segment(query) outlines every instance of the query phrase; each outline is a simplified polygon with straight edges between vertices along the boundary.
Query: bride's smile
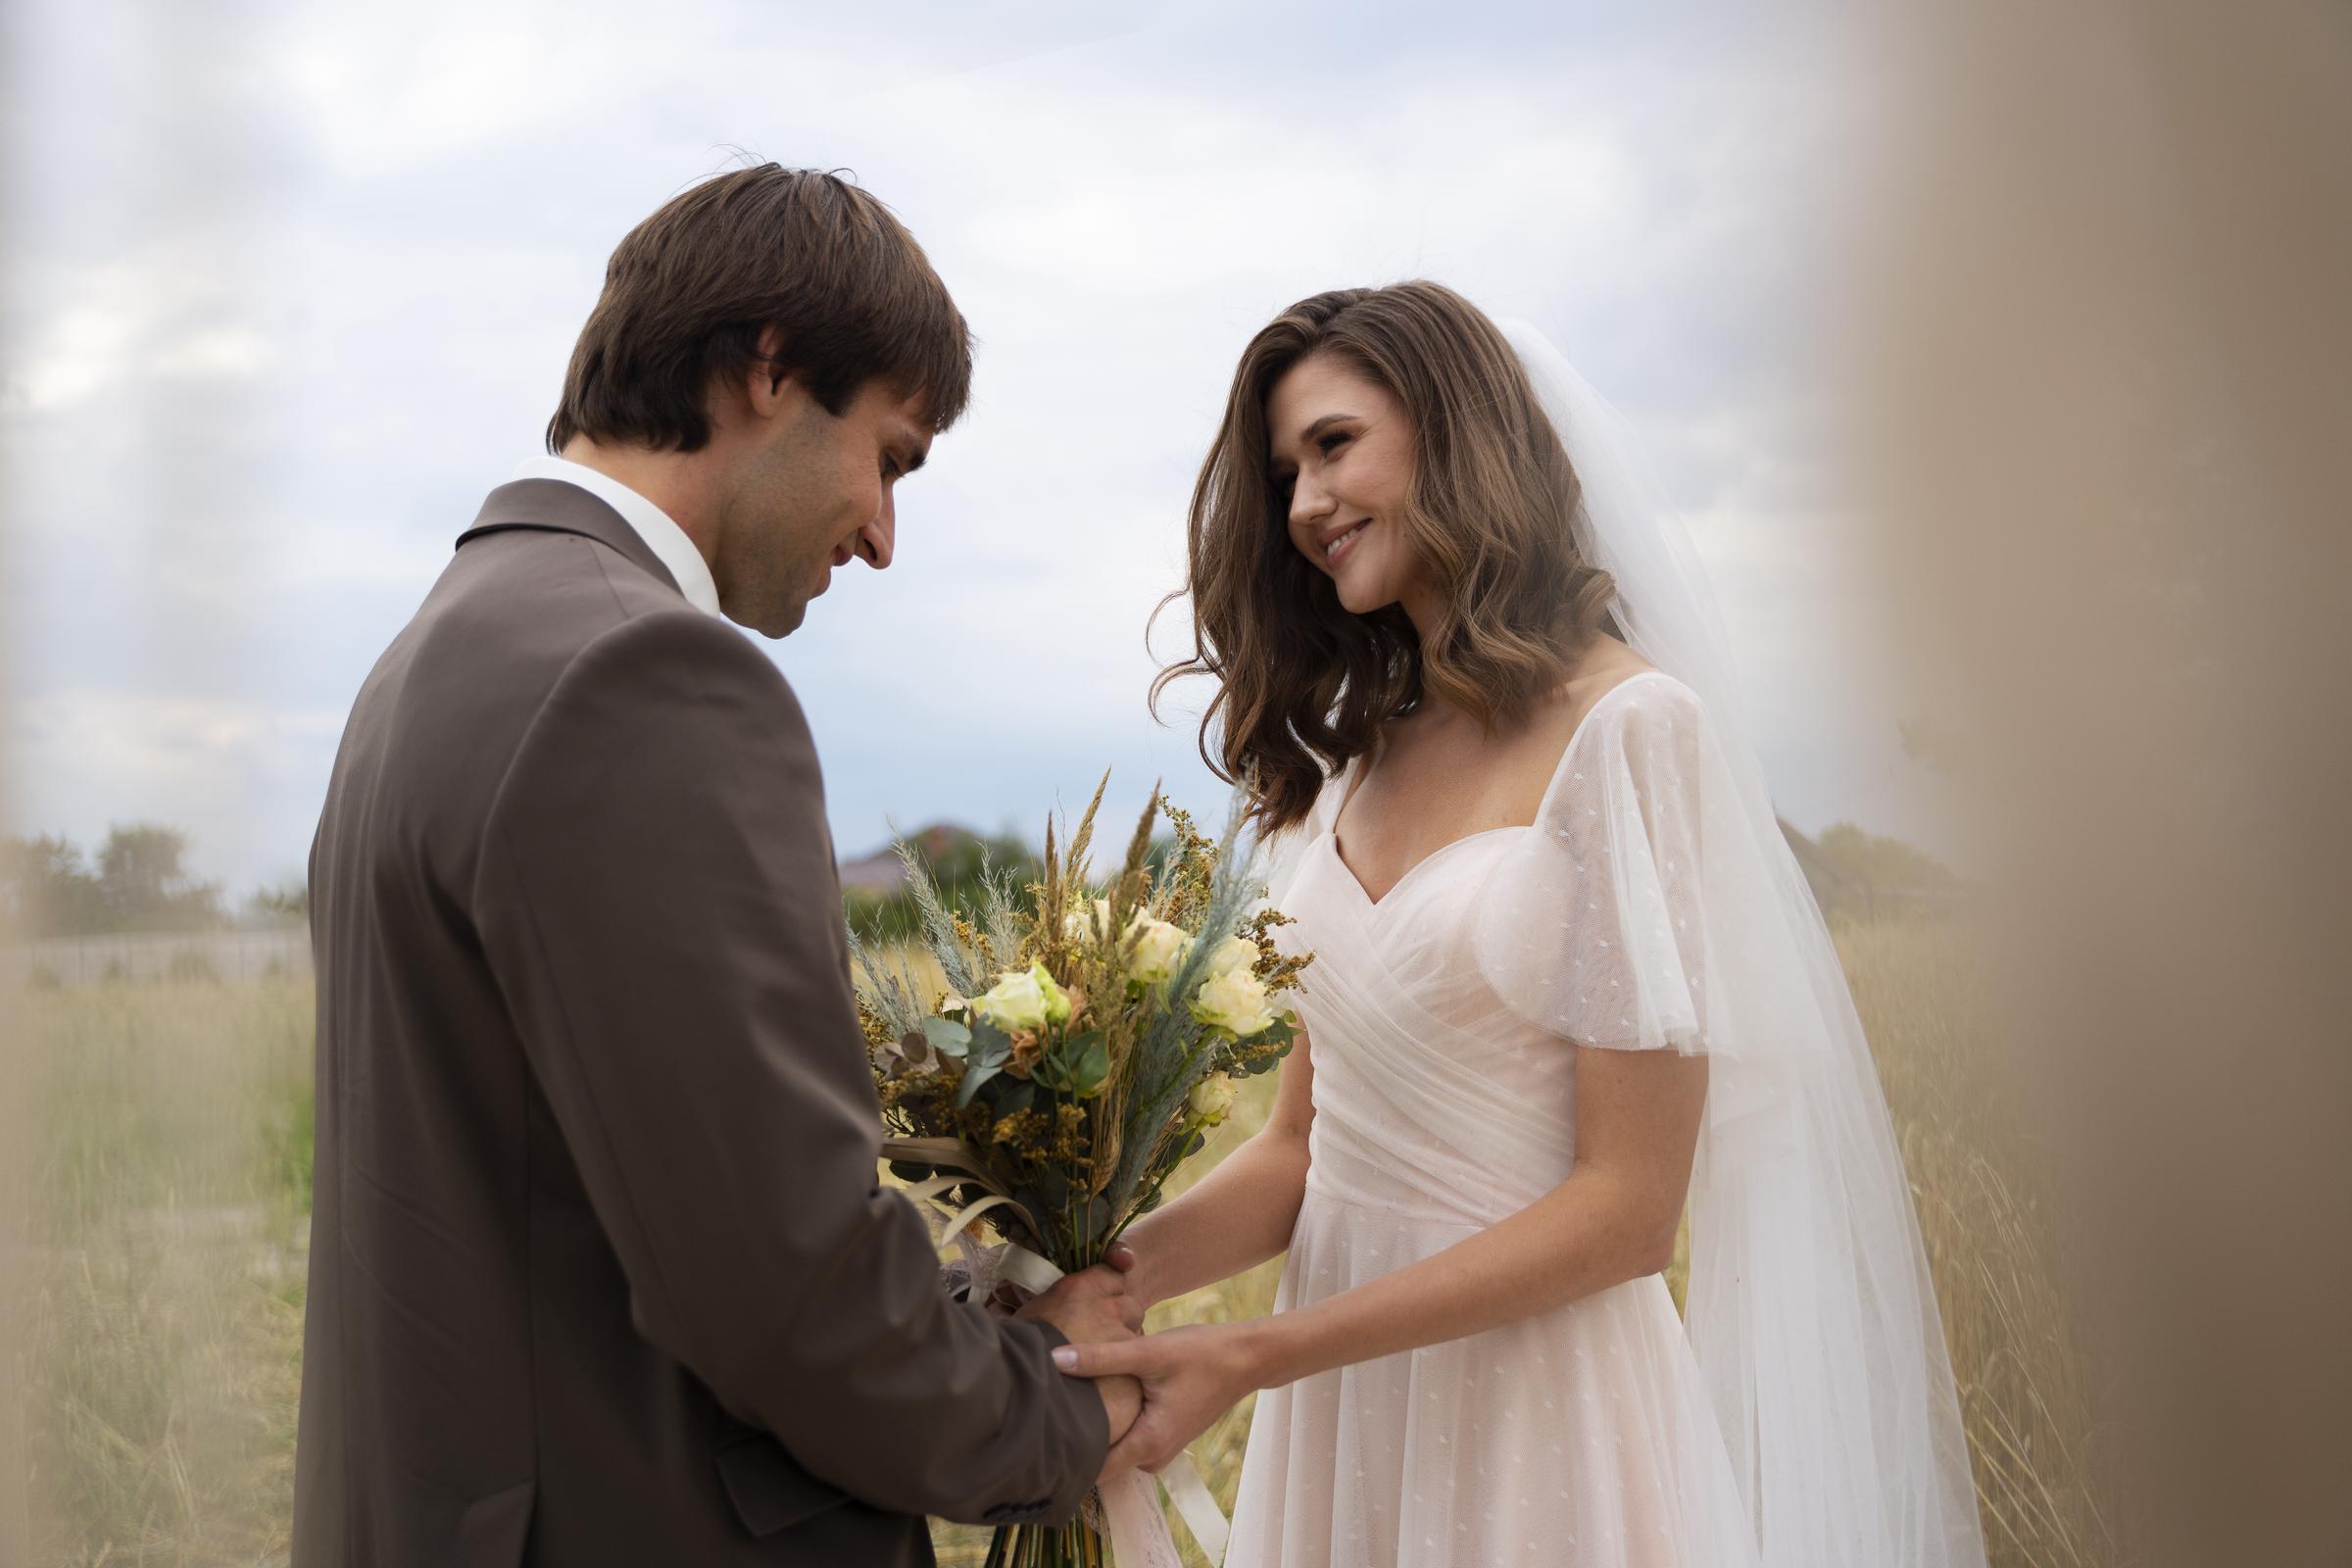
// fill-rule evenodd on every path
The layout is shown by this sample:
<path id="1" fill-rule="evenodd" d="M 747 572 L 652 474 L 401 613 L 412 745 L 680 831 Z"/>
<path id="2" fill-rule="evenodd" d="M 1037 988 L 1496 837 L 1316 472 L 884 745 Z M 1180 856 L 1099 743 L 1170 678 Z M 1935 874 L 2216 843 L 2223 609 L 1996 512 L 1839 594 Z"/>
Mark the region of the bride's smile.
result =
<path id="1" fill-rule="evenodd" d="M 1336 571 L 1337 564 L 1364 529 L 1370 526 L 1371 519 L 1366 518 L 1345 526 L 1334 534 L 1326 535 L 1323 542 L 1323 561 L 1326 567 Z"/>

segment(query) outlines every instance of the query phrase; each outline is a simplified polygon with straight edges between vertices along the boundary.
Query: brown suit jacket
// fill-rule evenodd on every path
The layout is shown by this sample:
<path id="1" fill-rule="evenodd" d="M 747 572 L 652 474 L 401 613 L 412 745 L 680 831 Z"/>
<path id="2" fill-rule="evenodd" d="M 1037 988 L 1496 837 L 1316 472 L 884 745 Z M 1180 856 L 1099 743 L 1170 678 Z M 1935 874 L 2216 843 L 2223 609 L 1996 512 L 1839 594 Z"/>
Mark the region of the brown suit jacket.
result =
<path id="1" fill-rule="evenodd" d="M 514 1565 L 929 1564 L 924 1513 L 990 1523 L 1071 1517 L 1108 1443 L 1101 1396 L 1050 1363 L 1059 1333 L 946 1300 L 928 1234 L 906 1201 L 877 1184 L 879 1117 L 854 1006 L 817 760 L 800 708 L 773 664 L 738 630 L 695 611 L 627 522 L 584 489 L 528 479 L 496 489 L 437 584 L 366 680 L 343 737 L 310 862 L 318 986 L 316 1191 L 296 1474 L 295 1568 L 510 1568 Z"/>

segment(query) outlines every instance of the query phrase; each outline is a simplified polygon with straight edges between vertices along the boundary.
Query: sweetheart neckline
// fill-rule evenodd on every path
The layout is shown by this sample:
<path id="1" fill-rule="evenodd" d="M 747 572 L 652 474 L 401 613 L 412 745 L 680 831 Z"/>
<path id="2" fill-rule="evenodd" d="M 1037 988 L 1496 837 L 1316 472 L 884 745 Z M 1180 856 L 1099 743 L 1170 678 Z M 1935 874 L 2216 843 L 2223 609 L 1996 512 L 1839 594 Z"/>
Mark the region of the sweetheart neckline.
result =
<path id="1" fill-rule="evenodd" d="M 1376 911 L 1384 909 L 1401 889 L 1433 861 L 1463 845 L 1499 834 L 1538 832 L 1538 824 L 1506 824 L 1497 827 L 1476 831 L 1451 840 L 1423 856 L 1410 866 L 1379 897 L 1372 896 L 1341 854 L 1335 829 L 1325 828 L 1320 839 L 1331 847 L 1331 856 L 1347 881 L 1369 909 Z"/>
<path id="2" fill-rule="evenodd" d="M 1451 840 L 1419 858 L 1379 898 L 1372 897 L 1339 849 L 1336 827 L 1362 777 L 1351 777 L 1330 824 L 1322 828 L 1320 837 L 1330 843 L 1334 859 L 1368 908 L 1377 912 L 1429 862 L 1460 845 L 1499 833 L 1538 831 L 1559 783 L 1559 774 L 1600 710 L 1624 689 L 1646 677 L 1666 674 L 1653 666 L 1632 671 L 1600 694 L 1573 725 L 1553 769 L 1553 775 L 1539 804 L 1536 822 L 1488 828 Z"/>

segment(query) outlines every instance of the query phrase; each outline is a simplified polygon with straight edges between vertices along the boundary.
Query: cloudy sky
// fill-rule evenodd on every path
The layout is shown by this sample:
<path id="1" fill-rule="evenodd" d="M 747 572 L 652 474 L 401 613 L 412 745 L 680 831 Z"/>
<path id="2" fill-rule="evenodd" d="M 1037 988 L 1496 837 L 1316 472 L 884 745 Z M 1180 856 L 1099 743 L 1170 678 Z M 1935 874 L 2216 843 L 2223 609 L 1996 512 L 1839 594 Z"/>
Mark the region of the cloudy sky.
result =
<path id="1" fill-rule="evenodd" d="M 432 581 L 484 493 L 537 447 L 569 349 L 616 238 L 679 187 L 747 156 L 852 171 L 916 231 L 981 338 L 973 412 L 901 493 L 900 559 L 887 573 L 845 572 L 800 633 L 768 647 L 810 711 L 845 855 L 939 817 L 1030 832 L 1110 764 L 1122 815 L 1159 775 L 1177 800 L 1214 815 L 1224 793 L 1196 758 L 1192 691 L 1150 719 L 1145 621 L 1180 569 L 1183 505 L 1242 344 L 1272 313 L 1317 289 L 1430 275 L 1544 327 L 1637 424 L 1713 570 L 1746 672 L 1780 807 L 1796 825 L 1922 831 L 1917 778 L 1896 741 L 1900 697 L 1872 691 L 1868 597 L 1852 581 L 1857 521 L 1823 458 L 1822 359 L 1834 335 L 1836 221 L 1854 98 L 1831 34 L 1749 7 L 1555 5 L 1307 9 L 771 5 L 333 7 L 108 7 L 18 0 L 5 21 L 8 251 L 0 416 L 9 532 L 1 600 L 17 826 L 96 842 L 112 821 L 160 818 L 193 833 L 199 869 L 241 889 L 300 874 L 345 710 L 371 662 Z M 1184 646 L 1182 614 L 1169 614 L 1160 653 Z"/>

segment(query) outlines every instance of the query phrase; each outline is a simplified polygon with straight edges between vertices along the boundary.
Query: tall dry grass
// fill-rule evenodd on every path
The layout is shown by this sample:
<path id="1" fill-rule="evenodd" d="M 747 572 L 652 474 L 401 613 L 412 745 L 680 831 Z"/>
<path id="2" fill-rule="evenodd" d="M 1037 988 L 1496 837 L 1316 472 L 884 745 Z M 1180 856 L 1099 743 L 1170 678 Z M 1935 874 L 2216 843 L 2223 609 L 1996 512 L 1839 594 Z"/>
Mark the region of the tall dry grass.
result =
<path id="1" fill-rule="evenodd" d="M 23 997 L 37 1248 L 27 1366 L 34 1564 L 250 1565 L 283 1560 L 289 1518 L 310 1150 L 311 989 L 298 979 L 250 985 L 164 984 L 49 992 Z M 1841 924 L 1837 938 L 1875 1047 L 1914 1184 L 1963 1396 L 1988 1542 L 2002 1568 L 2073 1568 L 2120 1561 L 2121 1546 L 2101 1506 L 2098 1402 L 2056 1283 L 2060 1234 L 2037 1195 L 2037 1158 L 2003 1102 L 1991 998 L 1962 928 L 1945 920 Z M 1151 1326 L 1251 1317 L 1270 1308 L 1280 1261 L 1154 1310 Z M 1246 1400 L 1196 1445 L 1215 1494 L 1231 1506 L 1251 1409 Z M 1255 1080 L 1192 1172 L 1202 1172 L 1264 1123 L 1272 1078 Z M 985 1532 L 944 1525 L 934 1532 L 943 1563 L 978 1562 Z"/>
<path id="2" fill-rule="evenodd" d="M 31 1560 L 37 1564 L 246 1565 L 282 1560 L 288 1533 L 311 1162 L 312 992 L 307 980 L 232 985 L 191 983 L 32 992 L 20 1000 L 34 1199 L 25 1347 Z"/>
<path id="3" fill-rule="evenodd" d="M 2097 1568 L 2125 1560 L 2114 1518 L 2112 1454 L 2099 1445 L 2101 1399 L 2061 1281 L 2063 1236 L 2057 1214 L 2045 1200 L 2047 1156 L 2030 1141 L 2006 1072 L 1992 971 L 1970 927 L 1957 918 L 1835 922 L 1834 935 L 1877 1061 L 1909 1176 L 1952 1357 L 1990 1560 L 2003 1568 Z"/>

